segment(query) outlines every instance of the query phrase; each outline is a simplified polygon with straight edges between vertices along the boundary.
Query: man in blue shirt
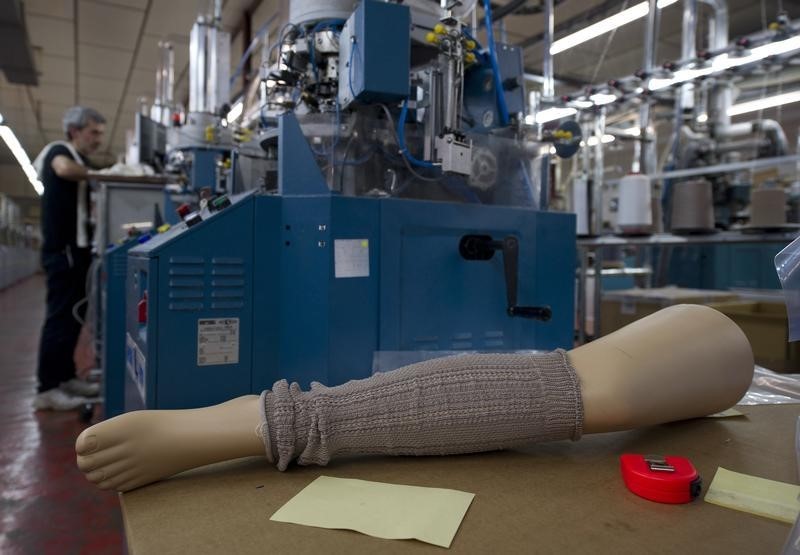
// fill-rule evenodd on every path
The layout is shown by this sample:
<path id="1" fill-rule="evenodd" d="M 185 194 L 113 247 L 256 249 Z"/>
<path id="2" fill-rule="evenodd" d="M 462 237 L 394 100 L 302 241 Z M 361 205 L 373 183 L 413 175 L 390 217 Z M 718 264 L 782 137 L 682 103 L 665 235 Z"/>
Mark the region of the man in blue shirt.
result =
<path id="1" fill-rule="evenodd" d="M 47 311 L 40 342 L 38 372 L 38 392 L 33 404 L 36 409 L 72 410 L 89 401 L 87 397 L 97 395 L 100 386 L 77 378 L 73 355 L 85 313 L 86 279 L 91 261 L 91 226 L 90 219 L 87 156 L 100 147 L 105 129 L 105 120 L 101 114 L 90 108 L 77 106 L 67 110 L 62 121 L 67 140 L 54 142 L 45 147 L 34 163 L 44 187 L 42 199 L 42 264 L 46 274 L 47 286 Z"/>

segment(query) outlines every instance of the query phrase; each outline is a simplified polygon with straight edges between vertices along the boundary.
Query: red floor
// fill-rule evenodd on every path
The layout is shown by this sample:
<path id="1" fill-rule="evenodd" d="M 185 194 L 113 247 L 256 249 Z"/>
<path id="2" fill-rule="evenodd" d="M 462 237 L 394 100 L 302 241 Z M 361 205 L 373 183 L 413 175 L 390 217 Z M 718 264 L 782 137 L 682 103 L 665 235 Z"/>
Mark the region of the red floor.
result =
<path id="1" fill-rule="evenodd" d="M 77 412 L 34 412 L 31 406 L 36 386 L 36 363 L 39 333 L 44 314 L 44 280 L 37 276 L 0 292 L 0 408 L 0 551 L 3 555 L 18 554 L 111 554 L 124 552 L 123 526 L 117 496 L 94 488 L 85 480 L 75 465 L 74 440 L 85 426 L 79 420 Z"/>

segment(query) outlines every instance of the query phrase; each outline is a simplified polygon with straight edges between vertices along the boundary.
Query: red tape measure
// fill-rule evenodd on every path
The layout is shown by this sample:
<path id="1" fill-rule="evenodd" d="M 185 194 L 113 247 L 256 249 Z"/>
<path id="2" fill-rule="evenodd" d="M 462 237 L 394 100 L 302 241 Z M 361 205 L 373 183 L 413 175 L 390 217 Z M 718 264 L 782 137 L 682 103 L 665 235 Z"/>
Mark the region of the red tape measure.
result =
<path id="1" fill-rule="evenodd" d="M 634 493 L 646 499 L 657 502 L 678 504 L 690 502 L 700 494 L 702 486 L 702 479 L 692 464 L 687 458 L 676 456 L 640 455 L 636 454 L 623 454 L 620 458 L 622 476 L 626 486 Z"/>

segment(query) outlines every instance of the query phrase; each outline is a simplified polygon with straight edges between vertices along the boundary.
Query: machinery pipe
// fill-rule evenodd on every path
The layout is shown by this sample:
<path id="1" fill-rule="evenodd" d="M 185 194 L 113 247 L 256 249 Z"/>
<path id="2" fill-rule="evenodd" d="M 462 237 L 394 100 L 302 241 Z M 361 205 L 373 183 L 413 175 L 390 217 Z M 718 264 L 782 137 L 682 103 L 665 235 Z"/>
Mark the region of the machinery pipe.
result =
<path id="1" fill-rule="evenodd" d="M 605 134 L 606 118 L 606 111 L 605 107 L 601 107 L 596 113 L 594 123 L 594 134 L 598 139 L 597 143 L 594 147 L 594 164 L 592 178 L 592 205 L 593 217 L 591 220 L 591 231 L 593 235 L 601 235 L 603 230 L 602 222 L 603 220 L 603 209 L 604 197 L 603 193 L 604 183 L 604 167 L 603 144 L 599 139 Z"/>
<path id="2" fill-rule="evenodd" d="M 727 0 L 700 0 L 705 4 L 711 7 L 714 12 L 713 19 L 709 22 L 707 48 L 715 51 L 727 48 L 729 43 L 729 14 Z M 722 82 L 713 87 L 710 105 L 711 105 L 714 128 L 724 127 L 730 123 L 728 112 L 733 102 L 733 92 L 730 83 Z"/>
<path id="3" fill-rule="evenodd" d="M 708 29 L 708 43 L 707 48 L 714 50 L 724 49 L 728 46 L 729 38 L 729 13 L 727 4 L 727 0 L 699 0 L 712 8 L 714 12 L 714 16 Z"/>
<path id="4" fill-rule="evenodd" d="M 647 75 L 651 74 L 656 64 L 658 33 L 660 17 L 660 11 L 657 7 L 657 0 L 649 0 L 649 11 L 645 27 L 644 51 L 642 69 Z M 642 140 L 635 143 L 634 170 L 644 174 L 652 173 L 655 169 L 655 142 Z M 639 136 L 643 139 L 650 139 L 652 135 L 651 106 L 648 99 L 644 98 L 640 107 L 638 124 L 640 131 Z"/>
<path id="5" fill-rule="evenodd" d="M 759 133 L 763 133 L 765 138 L 773 145 L 775 151 L 774 155 L 779 156 L 788 154 L 789 150 L 788 141 L 782 126 L 777 121 L 770 119 L 762 119 L 732 124 L 720 128 L 717 132 L 717 138 L 724 139 L 736 138 Z"/>
<path id="6" fill-rule="evenodd" d="M 684 60 L 695 59 L 697 55 L 696 48 L 697 14 L 697 0 L 684 0 L 683 5 L 682 28 L 681 59 Z M 694 108 L 694 85 L 688 82 L 681 85 L 680 101 L 679 106 L 682 112 L 689 110 Z"/>
<path id="7" fill-rule="evenodd" d="M 763 138 L 765 139 L 747 139 L 721 143 L 717 143 L 714 150 L 718 153 L 734 152 L 760 149 L 771 144 L 769 139 Z"/>
<path id="8" fill-rule="evenodd" d="M 542 93 L 545 98 L 551 99 L 555 96 L 554 79 L 553 57 L 551 53 L 554 31 L 554 0 L 544 0 L 544 34 L 543 57 L 543 74 L 544 80 Z"/>

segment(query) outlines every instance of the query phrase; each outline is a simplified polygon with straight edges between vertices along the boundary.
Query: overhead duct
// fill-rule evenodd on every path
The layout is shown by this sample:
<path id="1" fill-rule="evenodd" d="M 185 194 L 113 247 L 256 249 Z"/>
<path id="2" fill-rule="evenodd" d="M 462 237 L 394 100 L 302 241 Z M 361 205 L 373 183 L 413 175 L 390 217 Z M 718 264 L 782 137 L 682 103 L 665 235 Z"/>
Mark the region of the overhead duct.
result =
<path id="1" fill-rule="evenodd" d="M 6 0 L 0 3 L 0 67 L 9 83 L 23 85 L 38 86 L 38 78 L 33 59 L 32 51 L 25 23 L 23 6 L 20 0 Z"/>

